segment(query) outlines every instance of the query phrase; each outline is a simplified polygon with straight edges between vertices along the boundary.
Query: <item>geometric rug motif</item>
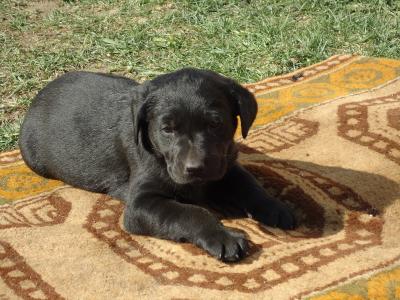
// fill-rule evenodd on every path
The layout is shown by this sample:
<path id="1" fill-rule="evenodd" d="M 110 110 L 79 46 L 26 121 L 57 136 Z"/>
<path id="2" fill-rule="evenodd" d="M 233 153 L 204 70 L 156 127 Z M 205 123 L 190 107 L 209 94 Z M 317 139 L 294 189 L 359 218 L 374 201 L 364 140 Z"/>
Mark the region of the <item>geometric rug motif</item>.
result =
<path id="1" fill-rule="evenodd" d="M 376 299 L 400 299 L 400 267 L 389 267 L 388 270 L 371 275 L 369 278 L 356 280 L 350 283 L 344 285 L 337 289 L 319 296 L 315 296 L 307 299 L 318 300 L 347 299 L 361 300 Z"/>
<path id="2" fill-rule="evenodd" d="M 0 241 L 0 277 L 8 287 L 14 291 L 16 295 L 24 299 L 63 299 L 54 289 L 54 288 L 44 281 L 39 274 L 34 271 L 24 260 L 22 256 L 6 242 Z M 0 294 L 1 299 L 13 299 L 7 297 L 5 294 Z"/>
<path id="3" fill-rule="evenodd" d="M 370 149 L 383 154 L 388 158 L 400 165 L 400 92 L 386 97 L 378 98 L 356 103 L 348 103 L 339 107 L 338 111 L 339 119 L 339 133 L 342 137 L 361 145 L 366 146 Z"/>
<path id="4" fill-rule="evenodd" d="M 298 144 L 317 133 L 319 124 L 318 122 L 314 122 L 298 118 L 289 118 L 283 122 L 274 124 L 274 123 L 261 126 L 258 126 L 246 140 L 246 144 L 251 143 L 253 147 L 246 147 L 241 144 L 239 146 L 241 151 L 250 153 L 258 151 L 262 153 L 270 153 L 282 151 Z M 238 142 L 244 142 L 244 139 L 238 138 Z"/>
<path id="5" fill-rule="evenodd" d="M 330 58 L 325 61 L 285 75 L 269 78 L 259 82 L 244 85 L 254 92 L 258 100 L 259 106 L 259 112 L 255 124 L 256 126 L 269 123 L 278 119 L 290 113 L 304 108 L 314 104 L 360 92 L 383 84 L 399 76 L 400 76 L 400 61 L 387 59 L 354 56 L 348 55 L 338 55 Z"/>

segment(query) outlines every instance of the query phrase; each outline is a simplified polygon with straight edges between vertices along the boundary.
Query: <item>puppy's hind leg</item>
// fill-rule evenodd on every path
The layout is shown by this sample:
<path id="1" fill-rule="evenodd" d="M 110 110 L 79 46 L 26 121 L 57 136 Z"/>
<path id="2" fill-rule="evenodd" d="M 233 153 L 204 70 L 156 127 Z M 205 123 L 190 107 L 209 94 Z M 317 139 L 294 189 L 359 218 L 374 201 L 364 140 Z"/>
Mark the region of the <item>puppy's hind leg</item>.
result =
<path id="1" fill-rule="evenodd" d="M 128 197 L 129 193 L 129 183 L 127 182 L 119 186 L 114 189 L 110 190 L 107 194 L 112 197 L 122 201 L 125 202 L 127 202 Z"/>

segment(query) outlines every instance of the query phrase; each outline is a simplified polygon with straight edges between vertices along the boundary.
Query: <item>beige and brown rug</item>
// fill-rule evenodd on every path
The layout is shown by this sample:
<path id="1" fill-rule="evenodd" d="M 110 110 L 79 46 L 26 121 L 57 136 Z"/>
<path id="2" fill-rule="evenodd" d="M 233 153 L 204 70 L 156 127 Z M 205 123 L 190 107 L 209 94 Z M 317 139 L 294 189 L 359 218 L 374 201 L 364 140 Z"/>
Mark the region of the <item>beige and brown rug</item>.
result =
<path id="1" fill-rule="evenodd" d="M 241 142 L 241 162 L 259 178 L 268 192 L 293 205 L 301 226 L 292 232 L 265 227 L 249 219 L 223 220 L 227 225 L 245 230 L 252 242 L 251 255 L 239 264 L 225 264 L 217 261 L 193 246 L 128 234 L 121 229 L 122 204 L 111 198 L 74 189 L 59 182 L 46 180 L 35 175 L 23 164 L 18 151 L 0 154 L 0 299 L 275 299 L 400 299 L 400 61 L 350 56 L 335 56 L 325 61 L 290 74 L 246 85 L 258 98 L 260 111 L 255 127 L 247 139 Z"/>

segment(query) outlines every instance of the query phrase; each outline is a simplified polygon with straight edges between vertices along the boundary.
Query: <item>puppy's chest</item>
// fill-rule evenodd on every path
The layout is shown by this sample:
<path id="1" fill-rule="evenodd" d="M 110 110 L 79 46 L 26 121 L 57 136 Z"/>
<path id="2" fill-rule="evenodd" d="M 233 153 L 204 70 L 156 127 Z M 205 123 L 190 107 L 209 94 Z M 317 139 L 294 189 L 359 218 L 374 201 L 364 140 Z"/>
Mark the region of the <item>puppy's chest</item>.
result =
<path id="1" fill-rule="evenodd" d="M 174 191 L 174 197 L 179 201 L 185 203 L 197 204 L 201 204 L 205 202 L 206 194 L 206 190 L 205 186 L 181 186 Z"/>

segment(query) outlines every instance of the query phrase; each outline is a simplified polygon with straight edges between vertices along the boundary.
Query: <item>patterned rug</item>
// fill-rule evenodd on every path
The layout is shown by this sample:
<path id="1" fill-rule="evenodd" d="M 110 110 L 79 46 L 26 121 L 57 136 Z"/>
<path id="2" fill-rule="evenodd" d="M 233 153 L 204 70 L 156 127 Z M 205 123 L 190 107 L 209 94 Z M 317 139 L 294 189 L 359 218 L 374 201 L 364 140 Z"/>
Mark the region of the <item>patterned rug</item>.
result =
<path id="1" fill-rule="evenodd" d="M 287 75 L 271 78 L 247 86 L 258 98 L 260 109 L 256 125 L 246 140 L 240 140 L 240 160 L 264 185 L 266 190 L 292 206 L 301 224 L 295 231 L 284 231 L 263 226 L 250 219 L 236 219 L 222 220 L 226 225 L 246 230 L 252 243 L 250 256 L 238 264 L 223 264 L 193 246 L 147 237 L 128 235 L 121 227 L 122 206 L 120 202 L 102 195 L 90 193 L 38 177 L 24 165 L 18 151 L 0 154 L 0 299 L 266 299 L 400 299 L 400 61 L 352 56 L 335 56 L 320 63 Z"/>

